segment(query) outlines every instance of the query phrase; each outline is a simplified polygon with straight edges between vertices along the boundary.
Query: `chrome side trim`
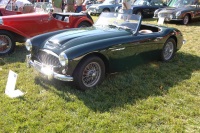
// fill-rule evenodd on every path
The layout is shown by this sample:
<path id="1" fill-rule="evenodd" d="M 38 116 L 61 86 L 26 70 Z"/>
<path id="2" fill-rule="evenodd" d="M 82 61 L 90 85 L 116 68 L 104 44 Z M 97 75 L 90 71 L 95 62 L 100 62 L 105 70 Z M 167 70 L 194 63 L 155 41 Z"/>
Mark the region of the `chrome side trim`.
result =
<path id="1" fill-rule="evenodd" d="M 26 59 L 27 67 L 32 67 L 38 72 L 44 76 L 48 78 L 48 80 L 51 80 L 53 78 L 63 81 L 73 81 L 73 77 L 72 77 L 69 75 L 64 75 L 54 72 L 53 70 L 48 74 L 43 71 L 42 72 L 42 68 L 46 68 L 42 66 L 44 65 L 42 65 L 32 61 L 31 58 L 31 54 L 28 55 L 26 55 Z"/>

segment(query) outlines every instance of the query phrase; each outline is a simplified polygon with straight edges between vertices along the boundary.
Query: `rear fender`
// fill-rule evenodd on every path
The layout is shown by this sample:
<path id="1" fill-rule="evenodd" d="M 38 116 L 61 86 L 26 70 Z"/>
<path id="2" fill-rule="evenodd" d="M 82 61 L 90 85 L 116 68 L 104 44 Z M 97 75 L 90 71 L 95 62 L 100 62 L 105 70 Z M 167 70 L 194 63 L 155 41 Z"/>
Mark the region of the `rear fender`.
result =
<path id="1" fill-rule="evenodd" d="M 80 19 L 74 24 L 74 27 L 78 27 L 79 24 L 84 21 L 89 23 L 89 24 L 93 25 L 93 21 L 86 17 L 84 17 Z"/>

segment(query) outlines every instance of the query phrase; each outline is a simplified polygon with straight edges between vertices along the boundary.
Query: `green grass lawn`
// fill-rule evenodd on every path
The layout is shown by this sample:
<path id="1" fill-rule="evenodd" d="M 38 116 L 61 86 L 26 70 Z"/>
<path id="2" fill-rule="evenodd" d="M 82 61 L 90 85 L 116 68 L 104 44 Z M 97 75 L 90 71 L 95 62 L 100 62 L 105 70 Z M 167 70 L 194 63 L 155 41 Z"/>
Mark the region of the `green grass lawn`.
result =
<path id="1" fill-rule="evenodd" d="M 187 26 L 174 24 L 165 24 L 170 27 L 175 27 L 182 31 L 187 42 L 176 55 L 174 59 L 166 63 L 158 61 L 154 61 L 138 66 L 127 71 L 121 72 L 116 74 L 108 75 L 103 83 L 95 89 L 84 92 L 78 90 L 70 83 L 66 83 L 58 81 L 47 81 L 34 74 L 33 69 L 26 68 L 25 55 L 28 54 L 23 44 L 18 44 L 16 50 L 12 55 L 4 57 L 0 57 L 0 128 L 0 133 L 29 132 L 27 133 L 44 132 L 115 132 L 123 132 L 127 133 L 140 132 L 165 132 L 169 133 L 178 132 L 183 132 L 196 133 L 200 132 L 200 36 L 200 21 L 195 21 Z M 23 97 L 12 99 L 4 94 L 6 84 L 9 70 L 12 70 L 18 73 L 17 88 L 27 93 Z M 156 24 L 156 21 L 152 19 L 145 19 L 142 23 L 147 23 Z"/>

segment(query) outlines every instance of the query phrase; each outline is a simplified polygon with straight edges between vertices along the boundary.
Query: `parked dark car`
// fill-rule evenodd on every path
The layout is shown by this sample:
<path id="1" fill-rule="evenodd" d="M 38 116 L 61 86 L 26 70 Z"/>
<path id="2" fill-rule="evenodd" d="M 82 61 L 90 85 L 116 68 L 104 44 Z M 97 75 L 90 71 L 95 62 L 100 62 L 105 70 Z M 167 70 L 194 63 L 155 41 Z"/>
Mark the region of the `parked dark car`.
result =
<path id="1" fill-rule="evenodd" d="M 167 6 L 162 0 L 135 0 L 137 1 L 133 2 L 131 8 L 132 6 L 132 13 L 135 14 L 140 15 L 144 17 L 153 17 L 154 13 L 154 11 L 160 8 L 163 8 Z M 119 12 L 121 10 L 122 6 L 121 5 L 115 8 L 115 12 Z"/>
<path id="2" fill-rule="evenodd" d="M 186 25 L 193 19 L 200 18 L 200 2 L 197 0 L 171 0 L 168 4 L 169 7 L 161 9 L 156 10 L 154 14 L 154 18 L 158 19 L 160 18 L 164 18 L 164 21 L 178 21 L 185 25 Z"/>
<path id="3" fill-rule="evenodd" d="M 91 27 L 82 28 L 70 30 L 66 30 L 51 32 L 34 37 L 26 41 L 26 48 L 30 53 L 27 57 L 27 65 L 34 67 L 34 69 L 49 79 L 53 78 L 64 81 L 74 81 L 75 85 L 80 89 L 85 90 L 89 88 L 94 87 L 102 82 L 106 73 L 110 73 L 118 71 L 120 67 L 126 68 L 126 64 L 130 64 L 132 62 L 136 62 L 135 58 L 139 57 L 142 55 L 151 55 L 155 52 L 160 56 L 154 56 L 164 61 L 168 61 L 173 58 L 176 51 L 179 50 L 184 42 L 182 33 L 178 29 L 152 25 L 141 24 L 141 16 L 132 14 L 133 15 L 129 15 L 114 13 L 102 13 L 96 23 Z"/>

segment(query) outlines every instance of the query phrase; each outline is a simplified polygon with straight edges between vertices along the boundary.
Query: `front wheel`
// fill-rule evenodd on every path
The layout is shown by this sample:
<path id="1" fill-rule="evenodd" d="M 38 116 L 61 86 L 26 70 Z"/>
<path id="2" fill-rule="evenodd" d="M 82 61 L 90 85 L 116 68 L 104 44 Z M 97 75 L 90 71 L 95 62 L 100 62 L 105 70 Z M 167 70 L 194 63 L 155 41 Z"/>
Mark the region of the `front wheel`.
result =
<path id="1" fill-rule="evenodd" d="M 182 21 L 183 26 L 184 25 L 187 25 L 188 24 L 190 20 L 189 15 L 185 15 Z"/>
<path id="2" fill-rule="evenodd" d="M 12 34 L 6 31 L 0 31 L 0 55 L 4 55 L 9 54 L 13 52 L 15 47 L 15 42 L 14 42 Z"/>
<path id="3" fill-rule="evenodd" d="M 162 50 L 161 57 L 163 61 L 168 61 L 172 59 L 175 53 L 176 42 L 173 38 L 169 38 L 165 43 Z"/>
<path id="4" fill-rule="evenodd" d="M 77 87 L 82 90 L 86 90 L 88 89 L 96 86 L 102 82 L 105 76 L 105 65 L 101 58 L 100 58 L 96 56 L 90 56 L 80 62 L 76 69 L 74 73 L 74 82 Z"/>

